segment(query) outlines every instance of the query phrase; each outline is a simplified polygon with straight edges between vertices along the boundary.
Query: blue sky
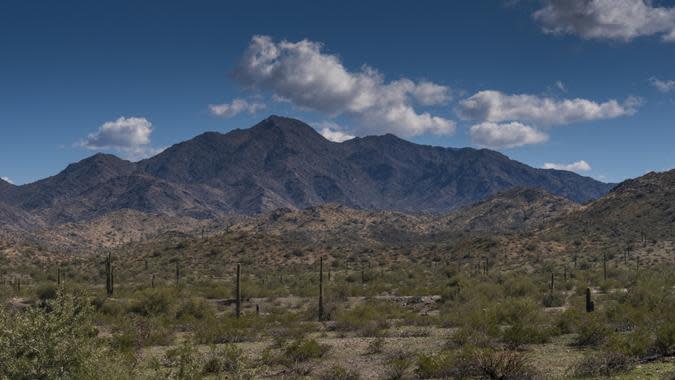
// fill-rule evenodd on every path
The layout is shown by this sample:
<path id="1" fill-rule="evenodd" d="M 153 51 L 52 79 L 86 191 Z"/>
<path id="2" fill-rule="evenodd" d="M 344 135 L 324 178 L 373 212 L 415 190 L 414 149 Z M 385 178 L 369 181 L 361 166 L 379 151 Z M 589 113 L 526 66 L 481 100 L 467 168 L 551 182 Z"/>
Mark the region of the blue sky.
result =
<path id="1" fill-rule="evenodd" d="M 501 1 L 287 1 L 233 2 L 211 1 L 56 1 L 7 0 L 0 3 L 0 175 L 20 185 L 60 172 L 66 165 L 102 150 L 135 160 L 206 131 L 226 131 L 250 126 L 272 113 L 302 118 L 330 138 L 394 133 L 414 142 L 451 147 L 491 147 L 534 167 L 565 167 L 608 182 L 675 167 L 675 2 L 631 0 Z"/>

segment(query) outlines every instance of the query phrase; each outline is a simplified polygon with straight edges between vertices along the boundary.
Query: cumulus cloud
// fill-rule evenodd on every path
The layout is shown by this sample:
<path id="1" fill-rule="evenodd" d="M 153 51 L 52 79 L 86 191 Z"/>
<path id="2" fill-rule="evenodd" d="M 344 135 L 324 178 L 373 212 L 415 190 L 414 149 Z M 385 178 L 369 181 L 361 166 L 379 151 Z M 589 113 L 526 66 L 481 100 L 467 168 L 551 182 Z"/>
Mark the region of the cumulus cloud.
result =
<path id="1" fill-rule="evenodd" d="M 466 119 L 483 120 L 492 122 L 513 121 L 523 121 L 541 125 L 554 125 L 567 124 L 576 122 L 603 119 L 609 119 L 634 114 L 641 101 L 636 98 L 629 98 L 621 104 L 615 100 L 599 103 L 589 100 L 576 98 L 560 100 L 548 97 L 540 97 L 535 95 L 519 94 L 510 95 L 497 91 L 488 90 L 479 92 L 467 99 L 461 101 L 458 109 L 459 115 Z"/>
<path id="2" fill-rule="evenodd" d="M 673 80 L 663 80 L 653 77 L 649 79 L 650 84 L 659 91 L 663 93 L 667 93 L 675 91 L 675 81 Z"/>
<path id="3" fill-rule="evenodd" d="M 442 105 L 450 100 L 450 88 L 427 81 L 418 82 L 405 78 L 387 82 L 377 70 L 365 65 L 356 71 L 349 71 L 336 55 L 324 53 L 322 44 L 308 40 L 294 42 L 284 41 L 276 42 L 267 36 L 253 36 L 233 76 L 245 86 L 272 92 L 274 98 L 289 102 L 300 108 L 324 113 L 333 116 L 344 114 L 352 118 L 360 129 L 366 132 L 392 132 L 406 137 L 425 133 L 448 134 L 454 132 L 455 126 L 454 122 L 445 118 L 416 110 L 415 105 L 423 106 Z"/>
<path id="4" fill-rule="evenodd" d="M 318 130 L 321 135 L 328 140 L 339 143 L 355 138 L 355 136 L 344 132 L 342 127 L 336 123 L 328 121 L 323 121 L 325 122 L 314 123 L 314 127 Z"/>
<path id="5" fill-rule="evenodd" d="M 250 101 L 236 97 L 232 102 L 214 105 L 209 105 L 210 112 L 214 115 L 226 118 L 235 116 L 243 112 L 246 112 L 250 114 L 254 114 L 259 111 L 263 110 L 267 107 L 264 103 L 257 101 Z"/>
<path id="6" fill-rule="evenodd" d="M 544 7 L 536 11 L 533 16 L 541 25 L 545 33 L 560 34 L 571 34 L 586 39 L 629 41 L 637 37 L 659 35 L 664 41 L 675 42 L 675 7 L 654 7 L 651 0 L 546 0 Z"/>
<path id="7" fill-rule="evenodd" d="M 0 179 L 1 179 L 6 182 L 11 184 L 15 184 L 14 183 L 9 177 L 2 176 L 4 177 L 0 177 Z"/>
<path id="8" fill-rule="evenodd" d="M 593 168 L 584 160 L 581 160 L 576 162 L 568 164 L 550 163 L 545 163 L 543 166 L 544 169 L 552 169 L 569 171 L 576 172 L 580 172 L 589 171 Z"/>
<path id="9" fill-rule="evenodd" d="M 149 146 L 151 142 L 150 137 L 153 129 L 151 122 L 144 118 L 136 117 L 121 117 L 116 120 L 107 122 L 100 126 L 96 132 L 90 134 L 82 141 L 78 144 L 82 147 L 93 150 L 111 149 L 123 153 L 127 158 L 138 159 L 159 153 L 162 149 L 153 148 Z"/>
<path id="10" fill-rule="evenodd" d="M 531 127 L 518 122 L 502 123 L 486 122 L 471 126 L 469 131 L 472 142 L 480 146 L 496 149 L 497 148 L 510 148 L 517 147 L 529 144 L 535 144 L 544 142 L 548 140 L 548 135 Z"/>

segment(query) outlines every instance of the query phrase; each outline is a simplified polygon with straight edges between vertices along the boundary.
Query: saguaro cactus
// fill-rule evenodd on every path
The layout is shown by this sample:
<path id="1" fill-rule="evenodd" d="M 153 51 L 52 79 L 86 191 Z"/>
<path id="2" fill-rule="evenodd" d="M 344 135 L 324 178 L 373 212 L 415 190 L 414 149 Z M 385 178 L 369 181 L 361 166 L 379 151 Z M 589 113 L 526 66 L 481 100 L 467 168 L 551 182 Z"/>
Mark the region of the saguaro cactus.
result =
<path id="1" fill-rule="evenodd" d="M 179 286 L 180 282 L 180 267 L 178 261 L 176 261 L 175 264 L 175 278 L 176 286 Z"/>
<path id="2" fill-rule="evenodd" d="M 550 277 L 550 291 L 552 295 L 554 288 L 554 273 L 552 270 Z"/>
<path id="3" fill-rule="evenodd" d="M 603 277 L 604 281 L 607 281 L 607 258 L 606 253 L 603 253 Z"/>
<path id="4" fill-rule="evenodd" d="M 591 290 L 592 289 L 588 288 L 586 290 L 586 312 L 593 312 L 594 310 L 594 303 L 591 298 Z"/>
<path id="5" fill-rule="evenodd" d="M 57 268 L 57 286 L 61 287 L 61 270 L 60 266 L 58 267 Z"/>
<path id="6" fill-rule="evenodd" d="M 318 317 L 319 321 L 323 321 L 324 317 L 323 292 L 323 257 L 321 257 L 320 260 L 319 282 L 319 298 L 318 313 Z"/>
<path id="7" fill-rule="evenodd" d="M 154 288 L 155 286 L 155 274 L 152 274 L 151 281 L 151 288 Z"/>
<path id="8" fill-rule="evenodd" d="M 105 262 L 106 272 L 106 294 L 108 297 L 112 297 L 114 292 L 114 278 L 113 271 L 112 256 L 109 251 Z"/>
<path id="9" fill-rule="evenodd" d="M 237 264 L 236 271 L 236 317 L 240 319 L 241 311 L 241 288 L 240 284 L 241 268 L 240 264 Z"/>
<path id="10" fill-rule="evenodd" d="M 630 246 L 627 246 L 625 251 L 623 251 L 623 263 L 624 265 L 628 265 L 628 253 L 630 250 Z"/>

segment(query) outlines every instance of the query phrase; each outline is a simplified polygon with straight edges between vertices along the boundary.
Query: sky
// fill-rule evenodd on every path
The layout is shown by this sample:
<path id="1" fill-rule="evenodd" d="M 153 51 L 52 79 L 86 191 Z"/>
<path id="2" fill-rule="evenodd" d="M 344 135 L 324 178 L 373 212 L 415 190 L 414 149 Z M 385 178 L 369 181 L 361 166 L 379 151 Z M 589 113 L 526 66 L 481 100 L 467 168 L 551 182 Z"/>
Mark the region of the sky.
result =
<path id="1" fill-rule="evenodd" d="M 357 136 L 392 133 L 419 144 L 494 149 L 534 167 L 566 169 L 610 183 L 675 167 L 675 1 L 612 0 L 334 1 L 67 1 L 3 0 L 0 4 L 0 176 L 20 185 L 56 174 L 68 165 L 101 151 L 136 161 L 209 130 L 225 133 L 236 128 L 248 128 L 273 113 L 302 119 L 330 140 L 341 141 Z"/>

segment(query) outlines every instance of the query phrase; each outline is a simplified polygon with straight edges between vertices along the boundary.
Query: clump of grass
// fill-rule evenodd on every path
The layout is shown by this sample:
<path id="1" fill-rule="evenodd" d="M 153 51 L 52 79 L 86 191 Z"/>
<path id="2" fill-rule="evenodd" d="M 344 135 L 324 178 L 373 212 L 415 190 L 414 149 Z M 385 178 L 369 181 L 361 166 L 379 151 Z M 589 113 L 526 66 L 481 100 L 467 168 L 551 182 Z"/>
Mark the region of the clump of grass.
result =
<path id="1" fill-rule="evenodd" d="M 415 373 L 419 379 L 447 378 L 453 378 L 458 377 L 457 359 L 455 354 L 451 352 L 442 352 L 440 353 L 417 356 L 417 367 Z"/>
<path id="2" fill-rule="evenodd" d="M 410 355 L 404 352 L 397 352 L 390 357 L 387 361 L 387 369 L 384 377 L 388 380 L 397 380 L 406 378 L 409 373 L 411 367 L 413 363 L 413 361 Z"/>
<path id="3" fill-rule="evenodd" d="M 603 351 L 586 356 L 567 371 L 576 377 L 584 377 L 603 376 L 610 377 L 622 373 L 627 372 L 634 367 L 634 361 L 627 355 L 623 353 L 612 351 Z"/>
<path id="4" fill-rule="evenodd" d="M 204 374 L 215 375 L 225 372 L 233 373 L 237 373 L 245 367 L 245 362 L 242 350 L 239 348 L 231 344 L 227 344 L 219 347 L 211 347 L 209 352 L 206 356 L 202 371 Z"/>
<path id="5" fill-rule="evenodd" d="M 384 350 L 385 341 L 384 337 L 378 336 L 369 342 L 368 349 L 367 347 L 366 353 L 371 355 L 378 354 L 382 353 Z"/>
<path id="6" fill-rule="evenodd" d="M 360 375 L 356 370 L 348 369 L 338 365 L 336 365 L 323 372 L 319 377 L 320 380 L 360 380 Z"/>

